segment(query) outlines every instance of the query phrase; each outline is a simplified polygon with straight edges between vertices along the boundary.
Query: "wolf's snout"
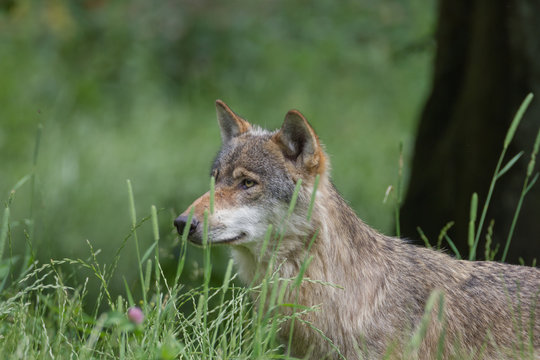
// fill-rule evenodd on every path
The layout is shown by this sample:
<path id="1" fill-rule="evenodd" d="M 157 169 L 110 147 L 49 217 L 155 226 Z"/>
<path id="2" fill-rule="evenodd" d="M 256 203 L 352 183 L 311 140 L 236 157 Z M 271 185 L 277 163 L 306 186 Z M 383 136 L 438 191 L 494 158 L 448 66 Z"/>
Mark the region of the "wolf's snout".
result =
<path id="1" fill-rule="evenodd" d="M 182 235 L 185 227 L 186 227 L 188 219 L 188 216 L 182 215 L 181 215 L 173 222 L 176 227 L 179 234 Z M 189 235 L 193 235 L 194 231 L 195 232 L 199 222 L 195 217 L 193 217 L 190 224 L 188 225 L 190 226 L 189 231 Z"/>

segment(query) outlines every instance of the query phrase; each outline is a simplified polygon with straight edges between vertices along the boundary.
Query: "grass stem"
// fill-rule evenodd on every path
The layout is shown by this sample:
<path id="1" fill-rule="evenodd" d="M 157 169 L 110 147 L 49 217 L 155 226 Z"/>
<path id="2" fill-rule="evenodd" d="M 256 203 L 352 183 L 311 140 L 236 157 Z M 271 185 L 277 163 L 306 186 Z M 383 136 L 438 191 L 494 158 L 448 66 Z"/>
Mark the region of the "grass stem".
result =
<path id="1" fill-rule="evenodd" d="M 140 278 L 141 288 L 144 305 L 146 308 L 147 302 L 145 284 L 139 246 L 136 228 L 137 223 L 136 218 L 136 212 L 134 199 L 132 185 L 130 180 L 128 178 L 127 182 L 129 201 L 130 212 L 132 224 L 132 228 L 135 245 L 138 266 Z"/>

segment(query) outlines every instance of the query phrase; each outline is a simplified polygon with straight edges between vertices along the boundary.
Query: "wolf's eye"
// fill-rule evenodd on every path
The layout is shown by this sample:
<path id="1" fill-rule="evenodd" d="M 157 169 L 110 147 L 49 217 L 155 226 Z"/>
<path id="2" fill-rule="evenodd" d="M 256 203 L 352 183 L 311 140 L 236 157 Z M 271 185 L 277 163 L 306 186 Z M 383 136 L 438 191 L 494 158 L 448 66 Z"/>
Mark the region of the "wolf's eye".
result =
<path id="1" fill-rule="evenodd" d="M 254 180 L 249 179 L 245 179 L 241 182 L 241 186 L 243 189 L 247 189 L 252 187 L 257 184 Z"/>

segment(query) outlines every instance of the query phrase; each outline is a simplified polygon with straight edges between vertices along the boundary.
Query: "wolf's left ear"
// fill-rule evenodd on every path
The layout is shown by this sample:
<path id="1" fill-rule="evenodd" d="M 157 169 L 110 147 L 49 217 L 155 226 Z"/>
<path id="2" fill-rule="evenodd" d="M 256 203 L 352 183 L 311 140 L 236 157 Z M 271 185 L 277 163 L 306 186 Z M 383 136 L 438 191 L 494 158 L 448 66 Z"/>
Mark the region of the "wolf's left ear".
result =
<path id="1" fill-rule="evenodd" d="M 221 100 L 216 100 L 216 107 L 218 123 L 219 123 L 221 131 L 221 135 L 223 144 L 227 143 L 233 138 L 241 134 L 247 132 L 251 128 L 250 124 L 235 113 Z"/>
<path id="2" fill-rule="evenodd" d="M 280 145 L 285 157 L 296 163 L 296 166 L 301 166 L 310 172 L 314 171 L 320 173 L 324 171 L 325 156 L 316 133 L 301 113 L 296 110 L 291 110 L 286 115 L 282 127 L 273 137 L 274 141 Z"/>

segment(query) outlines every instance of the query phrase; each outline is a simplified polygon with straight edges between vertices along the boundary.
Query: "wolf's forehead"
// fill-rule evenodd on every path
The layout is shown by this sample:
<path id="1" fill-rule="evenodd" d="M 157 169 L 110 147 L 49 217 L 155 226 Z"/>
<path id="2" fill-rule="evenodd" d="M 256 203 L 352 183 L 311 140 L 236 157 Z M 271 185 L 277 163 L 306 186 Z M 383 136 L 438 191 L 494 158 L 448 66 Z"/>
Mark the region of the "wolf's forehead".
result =
<path id="1" fill-rule="evenodd" d="M 285 159 L 279 147 L 271 138 L 275 132 L 263 131 L 255 134 L 251 131 L 233 139 L 222 147 L 215 160 L 212 167 L 212 171 L 219 170 L 217 182 L 230 185 L 234 184 L 233 172 L 237 168 L 242 168 L 259 176 L 269 193 L 274 198 L 287 202 L 291 199 L 295 184 L 285 165 Z"/>
<path id="2" fill-rule="evenodd" d="M 248 170 L 261 175 L 267 175 L 271 172 L 282 169 L 283 158 L 280 153 L 277 146 L 270 140 L 270 136 L 268 133 L 263 136 L 248 134 L 243 135 L 235 139 L 222 147 L 214 162 L 213 168 L 219 168 L 220 172 L 232 173 L 236 167 L 242 167 Z"/>

